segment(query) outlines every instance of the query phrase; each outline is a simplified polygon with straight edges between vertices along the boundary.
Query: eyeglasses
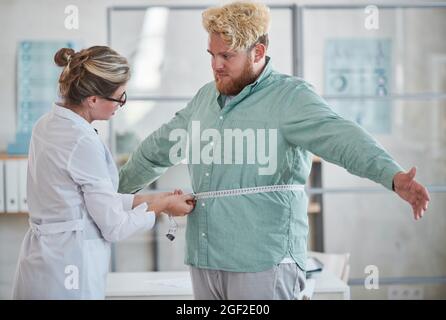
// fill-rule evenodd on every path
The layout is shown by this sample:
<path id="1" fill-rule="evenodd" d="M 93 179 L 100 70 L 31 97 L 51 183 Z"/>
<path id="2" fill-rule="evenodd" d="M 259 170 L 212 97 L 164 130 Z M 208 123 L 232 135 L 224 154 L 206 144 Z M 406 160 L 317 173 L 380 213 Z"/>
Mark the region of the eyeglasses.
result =
<path id="1" fill-rule="evenodd" d="M 126 92 L 123 92 L 123 93 L 119 99 L 116 99 L 108 97 L 105 97 L 103 98 L 109 101 L 118 102 L 120 107 L 124 106 L 126 102 L 127 98 Z"/>

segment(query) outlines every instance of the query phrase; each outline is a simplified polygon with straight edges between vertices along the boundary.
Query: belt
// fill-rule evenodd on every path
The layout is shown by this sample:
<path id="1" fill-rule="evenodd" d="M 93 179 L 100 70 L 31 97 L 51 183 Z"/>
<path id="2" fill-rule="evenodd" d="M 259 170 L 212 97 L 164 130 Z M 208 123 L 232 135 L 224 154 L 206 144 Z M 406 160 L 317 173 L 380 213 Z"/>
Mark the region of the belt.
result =
<path id="1" fill-rule="evenodd" d="M 60 233 L 72 231 L 77 231 L 84 230 L 85 226 L 85 223 L 83 219 L 76 219 L 78 220 L 73 220 L 61 222 L 53 223 L 38 224 L 34 223 L 30 220 L 29 221 L 30 227 L 36 235 L 40 236 L 41 235 L 47 235 Z"/>
<path id="2" fill-rule="evenodd" d="M 102 238 L 101 233 L 98 228 L 92 220 L 87 218 L 85 219 L 78 219 L 61 222 L 51 223 L 37 224 L 29 220 L 29 224 L 31 229 L 35 235 L 39 236 L 44 235 L 49 235 L 67 232 L 80 231 L 85 231 L 85 239 L 93 239 Z"/>

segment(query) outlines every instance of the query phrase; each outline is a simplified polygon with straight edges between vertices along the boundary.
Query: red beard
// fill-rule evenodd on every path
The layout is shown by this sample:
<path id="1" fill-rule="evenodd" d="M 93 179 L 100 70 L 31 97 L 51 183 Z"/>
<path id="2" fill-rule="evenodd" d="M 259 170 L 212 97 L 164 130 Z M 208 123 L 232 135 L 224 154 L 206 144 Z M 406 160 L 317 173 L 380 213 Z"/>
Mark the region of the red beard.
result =
<path id="1" fill-rule="evenodd" d="M 238 78 L 234 79 L 233 78 L 225 79 L 225 82 L 219 81 L 214 73 L 215 82 L 217 90 L 222 94 L 228 96 L 234 96 L 241 92 L 246 86 L 254 82 L 257 77 L 254 72 L 252 63 L 250 58 L 248 59 L 241 74 Z M 227 76 L 224 78 L 228 78 Z"/>

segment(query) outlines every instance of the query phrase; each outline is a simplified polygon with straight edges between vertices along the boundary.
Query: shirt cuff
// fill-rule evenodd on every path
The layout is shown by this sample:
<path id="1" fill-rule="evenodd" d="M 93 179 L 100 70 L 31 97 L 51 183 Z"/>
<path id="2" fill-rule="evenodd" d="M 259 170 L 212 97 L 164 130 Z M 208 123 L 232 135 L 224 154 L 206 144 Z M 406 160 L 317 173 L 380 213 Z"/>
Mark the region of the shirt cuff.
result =
<path id="1" fill-rule="evenodd" d="M 399 172 L 404 172 L 404 169 L 399 166 L 400 165 L 395 164 L 393 165 L 388 167 L 384 170 L 382 175 L 381 176 L 381 184 L 391 191 L 394 191 L 394 185 L 393 180 L 395 175 Z"/>
<path id="2" fill-rule="evenodd" d="M 141 225 L 143 226 L 143 230 L 149 230 L 153 227 L 155 223 L 156 217 L 155 213 L 152 211 L 147 211 L 148 207 L 147 203 L 143 202 L 132 210 L 132 212 L 137 218 Z"/>
<path id="3" fill-rule="evenodd" d="M 124 210 L 127 211 L 132 210 L 134 198 L 134 195 L 132 194 L 118 194 L 120 195 L 123 207 Z"/>

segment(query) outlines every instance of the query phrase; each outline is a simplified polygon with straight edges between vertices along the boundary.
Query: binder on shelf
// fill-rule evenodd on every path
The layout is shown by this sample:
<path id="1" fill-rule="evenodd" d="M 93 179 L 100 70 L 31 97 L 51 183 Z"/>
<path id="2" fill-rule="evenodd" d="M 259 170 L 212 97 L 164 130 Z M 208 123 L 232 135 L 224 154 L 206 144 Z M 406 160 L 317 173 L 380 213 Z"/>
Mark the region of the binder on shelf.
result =
<path id="1" fill-rule="evenodd" d="M 5 160 L 4 165 L 5 163 L 5 205 L 7 213 L 17 213 L 19 210 L 19 182 L 18 184 L 19 176 L 19 162 L 16 160 Z"/>
<path id="2" fill-rule="evenodd" d="M 4 169 L 4 163 L 1 159 L 0 162 L 0 213 L 2 213 L 6 211 L 5 204 L 5 188 Z"/>
<path id="3" fill-rule="evenodd" d="M 19 167 L 19 180 L 18 178 L 19 184 L 19 212 L 28 212 L 27 197 L 27 167 L 28 163 L 27 159 L 20 159 L 19 161 L 18 159 Z"/>

